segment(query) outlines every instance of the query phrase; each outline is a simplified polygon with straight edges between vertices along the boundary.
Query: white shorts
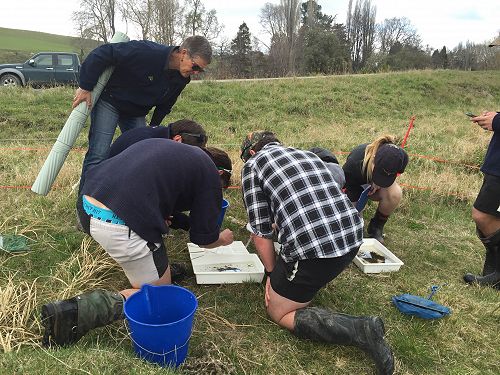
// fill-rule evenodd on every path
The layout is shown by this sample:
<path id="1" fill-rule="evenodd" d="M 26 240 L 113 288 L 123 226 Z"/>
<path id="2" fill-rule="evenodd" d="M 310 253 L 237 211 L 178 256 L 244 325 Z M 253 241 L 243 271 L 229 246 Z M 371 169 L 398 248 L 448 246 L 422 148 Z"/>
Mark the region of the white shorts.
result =
<path id="1" fill-rule="evenodd" d="M 90 234 L 123 269 L 129 281 L 134 288 L 140 288 L 143 284 L 155 281 L 162 277 L 168 266 L 168 260 L 165 247 L 162 243 L 152 243 L 145 240 L 127 226 L 105 222 L 90 216 Z"/>

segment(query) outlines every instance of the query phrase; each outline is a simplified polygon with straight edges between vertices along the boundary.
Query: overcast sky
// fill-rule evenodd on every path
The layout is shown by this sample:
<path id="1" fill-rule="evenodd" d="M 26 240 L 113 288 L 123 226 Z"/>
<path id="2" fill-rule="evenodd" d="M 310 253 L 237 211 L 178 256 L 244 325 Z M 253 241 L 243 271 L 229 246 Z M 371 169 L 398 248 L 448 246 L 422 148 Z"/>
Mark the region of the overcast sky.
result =
<path id="1" fill-rule="evenodd" d="M 376 23 L 382 22 L 385 18 L 400 17 L 407 17 L 416 28 L 424 44 L 436 48 L 441 48 L 444 44 L 449 50 L 461 42 L 469 41 L 479 43 L 492 40 L 500 31 L 500 0 L 372 0 L 372 4 L 376 6 Z M 19 3 L 11 0 L 0 0 L 0 27 L 39 31 L 64 35 L 76 35 L 71 20 L 71 13 L 78 9 L 79 0 L 23 0 Z M 225 25 L 223 34 L 230 39 L 234 38 L 241 23 L 246 22 L 252 34 L 265 41 L 269 39 L 262 31 L 262 27 L 259 23 L 260 10 L 266 2 L 277 4 L 279 0 L 202 0 L 207 10 L 216 9 L 219 22 Z M 318 0 L 324 14 L 337 15 L 336 21 L 343 24 L 346 19 L 348 0 Z M 129 28 L 128 33 L 131 38 L 138 38 L 137 32 Z M 127 32 L 123 24 L 122 30 Z"/>

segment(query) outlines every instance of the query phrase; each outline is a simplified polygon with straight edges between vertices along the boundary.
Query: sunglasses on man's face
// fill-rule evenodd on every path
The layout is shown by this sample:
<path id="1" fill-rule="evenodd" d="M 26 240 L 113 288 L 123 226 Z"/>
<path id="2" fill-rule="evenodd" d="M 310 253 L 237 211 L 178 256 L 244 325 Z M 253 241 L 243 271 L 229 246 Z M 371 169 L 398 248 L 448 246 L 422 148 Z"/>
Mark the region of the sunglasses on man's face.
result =
<path id="1" fill-rule="evenodd" d="M 192 66 L 191 70 L 197 72 L 202 73 L 206 71 L 199 65 L 195 62 L 193 58 L 191 58 Z"/>

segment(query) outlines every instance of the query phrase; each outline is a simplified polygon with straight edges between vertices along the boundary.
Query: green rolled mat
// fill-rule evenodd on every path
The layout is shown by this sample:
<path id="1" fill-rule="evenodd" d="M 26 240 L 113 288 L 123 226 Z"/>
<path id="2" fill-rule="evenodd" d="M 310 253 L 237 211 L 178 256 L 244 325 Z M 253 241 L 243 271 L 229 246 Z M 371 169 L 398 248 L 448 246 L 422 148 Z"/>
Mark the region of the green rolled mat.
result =
<path id="1" fill-rule="evenodd" d="M 31 188 L 32 191 L 41 195 L 47 195 L 50 190 L 68 155 L 85 123 L 90 112 L 85 102 L 82 102 L 72 111 L 59 135 L 37 177 Z M 100 76 L 97 83 L 91 93 L 92 99 L 92 103 L 95 104 L 111 75 L 115 67 L 109 67 Z M 130 40 L 126 34 L 116 32 L 110 42 L 113 43 L 126 42 Z"/>
<path id="2" fill-rule="evenodd" d="M 27 244 L 26 237 L 18 235 L 0 235 L 0 249 L 9 252 L 13 253 L 18 252 L 29 251 L 30 249 Z"/>

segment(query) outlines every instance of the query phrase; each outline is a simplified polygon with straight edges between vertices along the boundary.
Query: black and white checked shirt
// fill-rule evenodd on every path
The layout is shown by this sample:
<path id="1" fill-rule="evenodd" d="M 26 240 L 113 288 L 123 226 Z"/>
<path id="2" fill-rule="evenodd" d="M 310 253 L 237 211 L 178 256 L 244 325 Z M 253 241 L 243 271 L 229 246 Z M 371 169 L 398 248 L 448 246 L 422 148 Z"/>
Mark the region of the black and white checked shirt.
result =
<path id="1" fill-rule="evenodd" d="M 340 257 L 362 244 L 363 220 L 347 197 L 336 183 L 324 163 L 313 153 L 292 148 L 286 148 L 278 143 L 270 143 L 245 163 L 242 172 L 242 182 L 243 196 L 249 220 L 249 229 L 256 235 L 271 239 L 273 235 L 272 223 L 276 223 L 278 228 L 278 241 L 281 245 L 281 256 L 287 263 L 305 259 Z"/>

